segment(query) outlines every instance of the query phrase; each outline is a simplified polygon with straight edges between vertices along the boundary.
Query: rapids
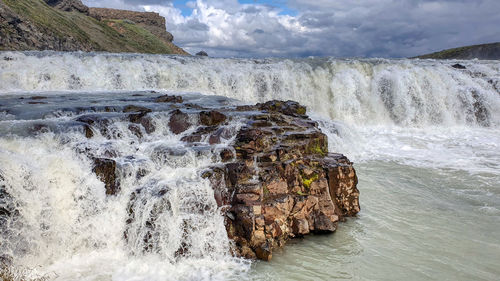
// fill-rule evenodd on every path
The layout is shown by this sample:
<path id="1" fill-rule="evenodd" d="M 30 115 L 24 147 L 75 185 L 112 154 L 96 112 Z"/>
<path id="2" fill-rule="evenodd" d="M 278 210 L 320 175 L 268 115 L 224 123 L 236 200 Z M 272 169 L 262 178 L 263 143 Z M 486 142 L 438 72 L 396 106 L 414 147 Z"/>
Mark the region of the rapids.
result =
<path id="1" fill-rule="evenodd" d="M 0 255 L 14 256 L 14 265 L 32 269 L 33 274 L 46 275 L 58 280 L 232 280 L 240 279 L 327 280 L 335 279 L 376 280 L 424 280 L 428 279 L 495 280 L 500 274 L 500 240 L 497 235 L 500 230 L 500 61 L 458 61 L 314 58 L 300 59 L 229 59 L 131 54 L 32 52 L 0 52 L 0 207 L 15 214 L 7 219 L 0 217 Z M 209 184 L 200 177 L 198 170 L 217 162 L 211 151 L 185 146 L 165 125 L 166 115 L 155 111 L 154 122 L 159 128 L 141 141 L 127 129 L 129 124 L 118 114 L 106 111 L 105 106 L 121 107 L 130 104 L 155 107 L 144 98 L 159 95 L 150 91 L 179 94 L 190 102 L 210 107 L 259 102 L 272 99 L 295 100 L 307 106 L 309 112 L 329 137 L 330 151 L 343 153 L 357 164 L 362 210 L 358 217 L 350 220 L 333 235 L 308 237 L 289 245 L 269 263 L 246 261 L 231 257 L 228 251 L 230 245 Z M 103 184 L 92 171 L 92 164 L 84 152 L 91 151 L 95 156 L 112 155 L 120 167 L 121 196 L 105 197 Z M 85 139 L 73 120 L 80 115 L 92 113 L 112 118 L 105 133 L 99 131 L 93 139 Z M 150 216 L 158 208 L 167 208 L 154 221 L 156 228 L 151 245 L 144 245 Z M 127 213 L 132 207 L 137 218 L 125 240 Z M 175 253 L 184 244 L 190 244 L 191 252 L 180 259 Z M 137 204 L 129 206 L 130 194 L 142 187 Z M 168 194 L 168 202 L 157 196 L 159 192 Z M 452 68 L 457 62 L 467 69 Z M 43 96 L 47 99 L 29 99 L 33 96 Z M 144 177 L 136 177 L 143 171 L 148 171 Z M 170 148 L 175 153 L 161 153 Z M 240 125 L 235 121 L 232 130 Z"/>

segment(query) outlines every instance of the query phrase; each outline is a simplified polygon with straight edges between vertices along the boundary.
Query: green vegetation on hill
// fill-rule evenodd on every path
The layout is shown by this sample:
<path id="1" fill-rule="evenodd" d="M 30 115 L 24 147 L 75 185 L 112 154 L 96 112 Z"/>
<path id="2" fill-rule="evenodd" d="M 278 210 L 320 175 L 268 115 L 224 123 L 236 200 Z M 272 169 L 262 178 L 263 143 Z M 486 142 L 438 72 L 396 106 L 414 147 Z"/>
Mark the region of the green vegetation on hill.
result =
<path id="1" fill-rule="evenodd" d="M 147 53 L 186 54 L 183 50 L 171 43 L 163 40 L 142 27 L 131 22 L 118 20 L 108 21 L 100 21 L 76 11 L 66 12 L 51 7 L 42 0 L 0 0 L 0 12 L 5 13 L 9 12 L 8 16 L 0 14 L 0 36 L 5 38 L 0 39 L 0 49 L 9 50 L 49 50 L 72 51 L 80 50 L 85 51 L 130 52 Z M 2 17 L 7 19 L 2 22 Z"/>
<path id="2" fill-rule="evenodd" d="M 147 30 L 140 26 L 132 22 L 125 20 L 105 20 L 104 23 L 111 27 L 119 33 L 122 37 L 121 39 L 125 40 L 128 46 L 129 46 L 136 50 L 148 50 L 148 53 L 173 53 L 173 50 L 156 36 Z"/>
<path id="3" fill-rule="evenodd" d="M 500 43 L 492 43 L 490 44 L 485 44 L 469 46 L 450 49 L 445 50 L 441 51 L 416 57 L 416 58 L 427 59 L 472 59 L 476 58 L 481 59 L 490 59 L 494 60 L 496 59 L 500 59 Z"/>

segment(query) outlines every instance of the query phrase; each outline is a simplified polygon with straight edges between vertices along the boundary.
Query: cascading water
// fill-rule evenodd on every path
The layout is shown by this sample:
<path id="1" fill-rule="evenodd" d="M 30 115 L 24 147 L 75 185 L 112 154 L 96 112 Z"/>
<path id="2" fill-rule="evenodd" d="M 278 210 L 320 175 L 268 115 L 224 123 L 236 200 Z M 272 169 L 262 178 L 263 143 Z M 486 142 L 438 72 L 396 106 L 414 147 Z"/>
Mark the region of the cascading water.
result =
<path id="1" fill-rule="evenodd" d="M 318 58 L 302 59 L 218 59 L 149 55 L 36 52 L 1 52 L 0 57 L 0 223 L 0 255 L 14 257 L 17 265 L 34 268 L 40 274 L 52 274 L 59 280 L 203 280 L 248 278 L 319 279 L 346 278 L 366 280 L 383 279 L 390 274 L 398 279 L 445 278 L 491 280 L 500 273 L 495 265 L 500 259 L 500 242 L 491 234 L 500 230 L 500 61 L 346 60 Z M 304 104 L 329 136 L 330 150 L 344 153 L 358 163 L 363 210 L 358 219 L 347 222 L 348 227 L 331 237 L 316 237 L 294 246 L 268 264 L 253 265 L 229 255 L 230 244 L 209 183 L 200 177 L 200 170 L 217 162 L 214 152 L 203 148 L 186 146 L 168 129 L 166 108 L 155 108 L 152 122 L 157 130 L 140 138 L 129 128 L 130 122 L 106 106 L 123 107 L 131 103 L 151 107 L 158 106 L 144 100 L 152 91 L 181 94 L 191 102 L 209 107 L 246 102 L 260 102 L 272 99 L 294 100 Z M 119 196 L 105 196 L 105 185 L 92 170 L 94 158 L 112 158 L 119 167 Z M 90 114 L 106 117 L 107 123 L 89 140 L 79 126 L 75 126 L 75 119 Z M 47 100 L 28 99 L 33 96 L 46 96 Z M 467 69 L 452 68 L 457 62 Z M 231 130 L 235 131 L 239 125 L 235 121 Z"/>
<path id="2" fill-rule="evenodd" d="M 313 59 L 292 60 L 270 59 L 259 60 L 221 59 L 144 55 L 70 53 L 13 53 L 5 52 L 0 59 L 0 93 L 27 91 L 107 91 L 120 90 L 130 91 L 156 89 L 180 92 L 196 92 L 219 95 L 249 102 L 260 102 L 272 99 L 290 99 L 304 103 L 313 111 L 325 117 L 355 124 L 394 124 L 404 126 L 483 124 L 499 125 L 500 119 L 498 93 L 500 89 L 500 64 L 496 61 L 468 61 L 460 62 L 468 68 L 464 70 L 452 68 L 450 62 L 407 60 L 357 60 Z"/>
<path id="3" fill-rule="evenodd" d="M 32 118 L 2 122 L 0 144 L 0 182 L 2 198 L 0 205 L 3 223 L 0 229 L 0 247 L 3 258 L 13 258 L 15 264 L 29 267 L 44 266 L 33 273 L 65 280 L 83 279 L 96 280 L 116 279 L 121 280 L 198 280 L 207 279 L 222 280 L 249 269 L 247 262 L 230 256 L 230 243 L 209 182 L 200 178 L 200 171 L 218 161 L 211 146 L 186 147 L 180 140 L 182 136 L 173 134 L 168 127 L 168 113 L 152 102 L 141 102 L 137 93 L 125 99 L 126 94 L 84 97 L 72 99 L 65 96 L 49 96 L 43 100 L 58 109 L 39 104 L 38 110 L 29 112 Z M 124 106 L 130 103 L 147 105 L 160 111 L 151 114 L 154 131 L 147 134 L 141 126 L 138 130 L 130 130 L 129 115 L 103 109 L 110 104 L 120 107 L 119 99 Z M 104 184 L 93 171 L 94 160 L 102 157 L 116 161 L 120 190 L 117 196 L 106 196 Z M 93 137 L 88 139 L 74 120 L 79 116 L 95 119 Z M 19 96 L 2 99 L 17 117 L 30 110 L 19 105 Z M 239 125 L 236 121 L 226 129 L 235 133 Z M 197 103 L 196 95 L 187 99 Z M 74 272 L 77 265 L 82 267 Z"/>

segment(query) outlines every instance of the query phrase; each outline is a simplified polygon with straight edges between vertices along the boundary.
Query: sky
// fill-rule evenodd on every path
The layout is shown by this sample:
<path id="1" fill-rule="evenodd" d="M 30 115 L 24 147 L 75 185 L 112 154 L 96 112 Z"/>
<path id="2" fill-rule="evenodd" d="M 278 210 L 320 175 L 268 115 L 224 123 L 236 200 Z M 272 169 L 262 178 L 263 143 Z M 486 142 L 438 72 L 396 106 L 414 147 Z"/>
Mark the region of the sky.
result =
<path id="1" fill-rule="evenodd" d="M 174 43 L 192 54 L 202 50 L 215 57 L 298 57 L 321 56 L 346 57 L 372 57 L 391 58 L 410 57 L 454 47 L 500 41 L 500 0 L 197 0 L 193 1 L 179 0 L 82 0 L 87 6 L 113 8 L 157 12 L 166 18 L 167 30 L 174 35 Z"/>

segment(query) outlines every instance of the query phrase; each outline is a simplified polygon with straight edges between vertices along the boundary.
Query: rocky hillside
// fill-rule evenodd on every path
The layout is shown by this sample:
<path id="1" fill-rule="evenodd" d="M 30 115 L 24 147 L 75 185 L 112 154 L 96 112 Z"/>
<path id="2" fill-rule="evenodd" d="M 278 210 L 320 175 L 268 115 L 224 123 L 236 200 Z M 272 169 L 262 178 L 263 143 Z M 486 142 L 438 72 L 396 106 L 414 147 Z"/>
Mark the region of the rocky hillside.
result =
<path id="1" fill-rule="evenodd" d="M 500 59 L 500 42 L 498 43 L 485 44 L 479 45 L 469 46 L 451 49 L 441 51 L 416 57 L 416 58 L 427 59 L 475 59 L 496 60 Z"/>
<path id="2" fill-rule="evenodd" d="M 98 51 L 175 54 L 189 54 L 172 43 L 173 37 L 166 31 L 164 19 L 155 13 L 145 13 L 133 12 L 138 22 L 128 18 L 108 18 L 92 15 L 89 8 L 82 4 L 80 0 L 0 0 L 0 50 L 45 50 L 68 51 Z M 154 24 L 146 20 L 140 22 L 141 14 L 144 14 L 144 18 L 154 18 Z"/>

